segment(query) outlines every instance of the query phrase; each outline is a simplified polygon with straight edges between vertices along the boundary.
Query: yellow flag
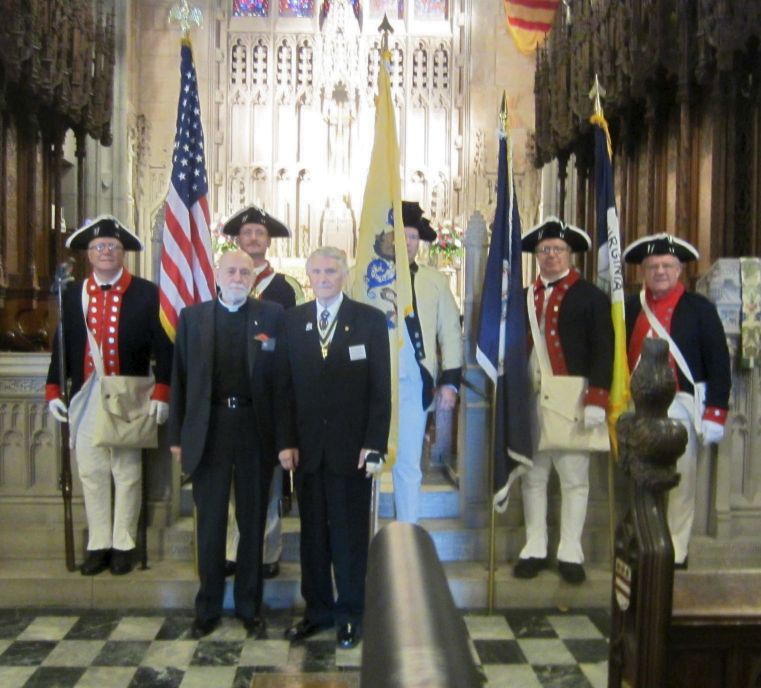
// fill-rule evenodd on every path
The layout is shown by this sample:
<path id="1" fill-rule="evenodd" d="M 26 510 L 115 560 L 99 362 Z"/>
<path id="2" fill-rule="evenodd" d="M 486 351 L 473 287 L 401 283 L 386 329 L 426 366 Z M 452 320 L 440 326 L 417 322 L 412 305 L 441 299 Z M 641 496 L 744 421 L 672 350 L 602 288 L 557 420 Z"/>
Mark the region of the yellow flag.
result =
<path id="1" fill-rule="evenodd" d="M 387 466 L 392 466 L 396 458 L 398 434 L 398 383 L 399 353 L 404 343 L 405 319 L 413 315 L 411 282 L 402 215 L 399 152 L 394 109 L 389 80 L 390 52 L 384 51 L 379 69 L 374 140 L 360 220 L 356 265 L 349 295 L 356 300 L 377 307 L 385 314 L 389 330 L 391 358 L 392 415 Z"/>

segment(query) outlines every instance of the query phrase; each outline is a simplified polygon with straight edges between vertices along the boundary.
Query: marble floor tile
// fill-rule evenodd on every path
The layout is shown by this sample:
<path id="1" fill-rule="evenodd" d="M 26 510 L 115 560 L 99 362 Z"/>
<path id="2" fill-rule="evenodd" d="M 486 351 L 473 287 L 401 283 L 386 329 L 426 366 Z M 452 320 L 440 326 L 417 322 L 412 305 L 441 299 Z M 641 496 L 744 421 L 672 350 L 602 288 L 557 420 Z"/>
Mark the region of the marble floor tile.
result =
<path id="1" fill-rule="evenodd" d="M 223 641 L 242 641 L 246 639 L 247 633 L 240 620 L 226 616 L 221 619 L 219 626 L 210 634 L 204 640 Z"/>
<path id="2" fill-rule="evenodd" d="M 481 662 L 484 667 L 489 664 L 524 664 L 526 659 L 517 641 L 513 640 L 492 640 L 488 639 L 484 640 L 475 639 L 473 642 Z"/>
<path id="3" fill-rule="evenodd" d="M 257 669 L 249 665 L 244 667 L 238 667 L 236 670 L 235 676 L 232 683 L 231 688 L 251 688 L 253 679 Z"/>
<path id="4" fill-rule="evenodd" d="M 4 688 L 22 688 L 28 679 L 36 670 L 36 666 L 0 666 L 0 685 Z"/>
<path id="5" fill-rule="evenodd" d="M 160 616 L 149 616 L 143 617 L 133 616 L 123 617 L 109 637 L 109 640 L 120 641 L 151 641 L 155 639 L 164 622 L 164 617 Z"/>
<path id="6" fill-rule="evenodd" d="M 318 672 L 331 671 L 335 669 L 335 656 L 336 644 L 335 639 L 327 640 L 311 640 L 301 644 L 291 644 L 288 660 L 288 666 L 298 671 L 307 672 Z"/>
<path id="7" fill-rule="evenodd" d="M 554 629 L 547 620 L 546 614 L 543 610 L 520 609 L 516 610 L 510 610 L 505 613 L 505 617 L 513 633 L 516 638 L 555 638 L 556 634 Z"/>
<path id="8" fill-rule="evenodd" d="M 150 645 L 150 641 L 107 641 L 93 662 L 93 666 L 138 666 L 141 662 L 147 651 Z"/>
<path id="9" fill-rule="evenodd" d="M 189 632 L 193 622 L 194 617 L 191 615 L 175 615 L 165 619 L 155 639 L 159 641 L 169 641 L 189 638 Z"/>
<path id="10" fill-rule="evenodd" d="M 39 667 L 29 678 L 25 685 L 24 683 L 24 688 L 74 688 L 85 671 L 84 665 L 79 667 Z"/>
<path id="11" fill-rule="evenodd" d="M 40 616 L 35 619 L 18 635 L 18 640 L 50 640 L 55 641 L 63 639 L 75 623 L 77 617 L 69 615 L 70 616 Z"/>
<path id="12" fill-rule="evenodd" d="M 0 656 L 5 651 L 10 644 L 12 644 L 13 640 L 9 639 L 0 639 Z"/>
<path id="13" fill-rule="evenodd" d="M 604 636 L 587 615 L 579 614 L 570 614 L 568 615 L 551 615 L 547 617 L 549 624 L 553 627 L 559 638 L 567 639 L 571 638 L 576 639 L 602 639 Z"/>
<path id="14" fill-rule="evenodd" d="M 89 667 L 107 641 L 103 640 L 62 640 L 56 646 L 50 654 L 45 659 L 42 663 L 43 666 L 76 667 Z"/>
<path id="15" fill-rule="evenodd" d="M 554 665 L 574 665 L 575 661 L 573 656 L 568 650 L 563 642 L 557 639 L 534 638 L 518 639 L 518 644 L 526 659 L 531 666 Z"/>
<path id="16" fill-rule="evenodd" d="M 233 666 L 237 665 L 240 657 L 243 645 L 243 641 L 217 641 L 203 640 L 199 641 L 191 661 L 191 666 Z"/>
<path id="17" fill-rule="evenodd" d="M 508 624 L 506 618 L 502 615 L 482 616 L 484 615 L 466 615 L 463 617 L 471 638 L 477 639 L 505 640 L 514 638 L 514 634 Z"/>
<path id="18" fill-rule="evenodd" d="M 109 638 L 119 622 L 119 617 L 114 613 L 102 613 L 94 612 L 93 614 L 79 617 L 76 622 L 63 639 L 67 640 L 105 640 Z"/>
<path id="19" fill-rule="evenodd" d="M 33 613 L 21 613 L 15 610 L 3 610 L 0 614 L 0 638 L 5 639 L 16 639 L 21 632 L 34 620 L 35 616 Z"/>
<path id="20" fill-rule="evenodd" d="M 28 666 L 39 665 L 50 653 L 56 645 L 55 641 L 17 641 L 8 646 L 0 657 L 0 665 L 10 666 Z"/>
<path id="21" fill-rule="evenodd" d="M 288 663 L 289 649 L 290 645 L 289 641 L 283 640 L 245 640 L 239 660 L 239 666 L 270 667 L 285 667 Z"/>
<path id="22" fill-rule="evenodd" d="M 534 666 L 533 669 L 537 676 L 541 684 L 545 688 L 590 688 L 590 684 L 577 665 L 546 665 L 544 666 Z"/>
<path id="23" fill-rule="evenodd" d="M 142 666 L 187 668 L 190 664 L 195 652 L 198 642 L 194 640 L 177 640 L 173 641 L 153 641 L 149 647 L 141 662 Z"/>
<path id="24" fill-rule="evenodd" d="M 531 667 L 524 664 L 515 664 L 511 665 L 485 665 L 484 668 L 488 681 L 487 688 L 542 688 L 542 684 L 539 680 Z"/>
<path id="25" fill-rule="evenodd" d="M 607 688 L 608 684 L 608 661 L 591 664 L 580 664 L 579 667 L 593 688 Z"/>
<path id="26" fill-rule="evenodd" d="M 74 688 L 127 688 L 129 685 L 135 673 L 135 667 L 88 667 Z"/>
<path id="27" fill-rule="evenodd" d="M 336 648 L 335 657 L 335 663 L 337 668 L 342 669 L 359 669 L 361 665 L 362 651 L 362 643 L 355 647 L 356 648 L 346 649 Z"/>
<path id="28" fill-rule="evenodd" d="M 183 678 L 184 672 L 179 669 L 171 667 L 164 668 L 138 667 L 129 683 L 128 688 L 179 688 Z"/>
<path id="29" fill-rule="evenodd" d="M 193 666 L 188 668 L 184 676 L 179 688 L 209 688 L 213 686 L 231 686 L 235 678 L 237 668 L 234 666 Z"/>
<path id="30" fill-rule="evenodd" d="M 607 639 L 566 639 L 564 644 L 573 656 L 576 663 L 597 663 L 607 661 L 609 654 L 609 647 Z"/>

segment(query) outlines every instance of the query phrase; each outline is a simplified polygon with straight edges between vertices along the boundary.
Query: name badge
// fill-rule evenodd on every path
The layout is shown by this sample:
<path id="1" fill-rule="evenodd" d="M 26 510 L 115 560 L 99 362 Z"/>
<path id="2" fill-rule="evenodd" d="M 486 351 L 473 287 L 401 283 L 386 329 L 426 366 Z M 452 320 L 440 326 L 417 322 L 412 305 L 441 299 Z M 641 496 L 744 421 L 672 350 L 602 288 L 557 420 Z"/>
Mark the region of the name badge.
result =
<path id="1" fill-rule="evenodd" d="M 351 361 L 364 360 L 367 358 L 365 346 L 364 344 L 349 346 L 349 355 Z"/>

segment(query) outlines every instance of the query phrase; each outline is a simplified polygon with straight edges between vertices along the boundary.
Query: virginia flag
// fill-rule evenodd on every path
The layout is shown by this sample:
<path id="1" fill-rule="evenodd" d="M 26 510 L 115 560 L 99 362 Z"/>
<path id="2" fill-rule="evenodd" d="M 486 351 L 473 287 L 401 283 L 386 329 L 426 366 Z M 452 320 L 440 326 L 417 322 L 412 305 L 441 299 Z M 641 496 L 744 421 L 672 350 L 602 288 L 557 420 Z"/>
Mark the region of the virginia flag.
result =
<path id="1" fill-rule="evenodd" d="M 205 165 L 204 141 L 195 69 L 189 39 L 183 39 L 181 49 L 181 80 L 172 163 L 172 175 L 165 206 L 165 219 L 162 237 L 162 251 L 159 280 L 160 300 L 160 319 L 169 338 L 174 341 L 180 312 L 185 306 L 214 298 L 216 294 L 211 249 L 210 218 L 207 198 L 208 183 Z"/>
<path id="2" fill-rule="evenodd" d="M 352 298 L 377 307 L 385 313 L 389 330 L 391 350 L 392 416 L 387 465 L 392 466 L 395 460 L 398 434 L 398 381 L 399 353 L 404 343 L 404 328 L 409 323 L 412 328 L 416 321 L 414 317 L 411 282 L 402 215 L 398 144 L 389 77 L 390 53 L 384 50 L 378 76 L 378 91 L 374 140 L 360 221 L 356 265 L 351 290 Z"/>
<path id="3" fill-rule="evenodd" d="M 630 397 L 629 381 L 630 377 L 627 358 L 624 306 L 624 277 L 621 257 L 622 241 L 615 202 L 612 161 L 612 148 L 607 123 L 603 115 L 599 113 L 592 116 L 589 121 L 594 125 L 595 139 L 595 169 L 596 215 L 598 255 L 598 267 L 597 284 L 610 296 L 612 321 L 614 330 L 614 351 L 613 374 L 608 406 L 607 418 L 614 457 L 617 451 L 616 420 L 627 408 Z"/>
<path id="4" fill-rule="evenodd" d="M 523 291 L 521 241 L 521 224 L 515 196 L 511 165 L 508 161 L 508 142 L 506 134 L 501 134 L 499 148 L 497 208 L 488 255 L 482 295 L 476 357 L 478 362 L 495 385 L 494 508 L 499 512 L 506 511 L 510 488 L 516 479 L 532 466 L 532 447 L 525 302 Z"/>

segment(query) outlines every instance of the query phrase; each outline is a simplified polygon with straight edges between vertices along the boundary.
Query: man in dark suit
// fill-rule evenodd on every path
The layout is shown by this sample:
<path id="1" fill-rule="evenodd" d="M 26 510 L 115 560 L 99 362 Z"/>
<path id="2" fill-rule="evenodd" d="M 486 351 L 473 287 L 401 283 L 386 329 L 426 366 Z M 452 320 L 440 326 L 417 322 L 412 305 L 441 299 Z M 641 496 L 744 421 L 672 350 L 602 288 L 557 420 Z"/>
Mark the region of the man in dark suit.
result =
<path id="1" fill-rule="evenodd" d="M 278 383 L 284 387 L 280 397 L 288 406 L 279 457 L 284 470 L 296 469 L 296 487 L 299 500 L 301 527 L 302 594 L 307 605 L 304 618 L 285 632 L 286 639 L 302 640 L 327 627 L 337 625 L 337 640 L 340 647 L 352 648 L 360 641 L 368 547 L 371 481 L 366 478 L 380 466 L 366 461 L 369 452 L 386 453 L 391 414 L 389 337 L 385 317 L 378 309 L 353 301 L 341 293 L 348 272 L 344 252 L 332 247 L 322 247 L 313 252 L 307 262 L 307 274 L 317 299 L 287 311 L 278 356 Z M 338 597 L 334 599 L 331 566 L 334 573 Z"/>
<path id="2" fill-rule="evenodd" d="M 291 235 L 289 229 L 280 221 L 256 205 L 251 205 L 241 209 L 226 222 L 222 230 L 224 234 L 234 237 L 239 248 L 250 256 L 254 265 L 254 281 L 252 294 L 255 298 L 278 303 L 286 310 L 304 301 L 304 294 L 297 280 L 289 275 L 275 271 L 266 256 L 273 238 L 288 239 Z M 283 497 L 283 469 L 277 464 L 273 473 L 266 519 L 262 569 L 264 578 L 273 578 L 279 574 L 279 562 L 282 550 L 282 522 L 280 516 L 280 504 Z M 238 537 L 238 530 L 234 519 L 229 519 L 225 571 L 228 576 L 234 574 Z"/>
<path id="3" fill-rule="evenodd" d="M 183 472 L 191 477 L 197 516 L 197 533 L 200 588 L 196 598 L 196 617 L 191 631 L 194 638 L 204 637 L 216 627 L 222 610 L 224 591 L 225 537 L 231 481 L 235 492 L 236 516 L 240 529 L 234 596 L 236 613 L 251 636 L 262 637 L 266 627 L 260 615 L 263 588 L 261 566 L 263 532 L 267 495 L 275 458 L 274 383 L 274 357 L 282 314 L 281 306 L 248 298 L 253 282 L 253 265 L 249 256 L 237 250 L 222 255 L 217 270 L 218 298 L 182 310 L 176 337 L 169 421 L 169 439 L 173 455 L 182 462 Z"/>

